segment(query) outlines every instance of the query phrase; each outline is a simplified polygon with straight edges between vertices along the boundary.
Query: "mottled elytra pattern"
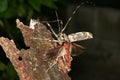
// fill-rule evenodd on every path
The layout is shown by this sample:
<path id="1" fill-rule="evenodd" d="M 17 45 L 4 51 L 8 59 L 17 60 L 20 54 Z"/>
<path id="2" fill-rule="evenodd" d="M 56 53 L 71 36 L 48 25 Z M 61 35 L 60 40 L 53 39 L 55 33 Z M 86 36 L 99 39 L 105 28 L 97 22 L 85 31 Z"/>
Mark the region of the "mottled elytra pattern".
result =
<path id="1" fill-rule="evenodd" d="M 69 35 L 68 36 L 68 37 L 70 41 L 70 42 L 74 42 L 84 40 L 93 38 L 93 37 L 92 33 L 88 32 L 76 32 L 78 33 L 73 33 Z"/>

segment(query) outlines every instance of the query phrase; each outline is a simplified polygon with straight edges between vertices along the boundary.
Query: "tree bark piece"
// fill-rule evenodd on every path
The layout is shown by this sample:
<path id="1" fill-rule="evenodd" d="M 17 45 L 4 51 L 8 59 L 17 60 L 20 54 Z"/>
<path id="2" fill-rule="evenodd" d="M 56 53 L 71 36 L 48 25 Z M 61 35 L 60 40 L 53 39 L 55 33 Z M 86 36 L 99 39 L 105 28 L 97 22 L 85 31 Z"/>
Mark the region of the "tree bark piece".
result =
<path id="1" fill-rule="evenodd" d="M 21 80 L 70 80 L 70 78 L 67 73 L 66 68 L 65 70 L 63 63 L 64 65 L 62 58 L 59 58 L 59 62 L 53 65 L 54 61 L 55 62 L 54 58 L 57 56 L 60 46 L 59 46 L 54 42 L 48 40 L 53 40 L 53 38 L 50 31 L 41 23 L 39 21 L 35 20 L 37 23 L 35 25 L 35 29 L 30 28 L 29 26 L 25 25 L 17 19 L 16 21 L 17 25 L 18 29 L 19 28 L 23 35 L 25 43 L 30 48 L 25 50 L 26 49 L 20 49 L 22 50 L 17 49 L 17 48 L 13 40 L 9 40 L 8 38 L 0 37 L 0 44 L 4 50 L 6 54 L 6 55 L 10 60 L 14 67 L 17 72 L 20 79 Z"/>

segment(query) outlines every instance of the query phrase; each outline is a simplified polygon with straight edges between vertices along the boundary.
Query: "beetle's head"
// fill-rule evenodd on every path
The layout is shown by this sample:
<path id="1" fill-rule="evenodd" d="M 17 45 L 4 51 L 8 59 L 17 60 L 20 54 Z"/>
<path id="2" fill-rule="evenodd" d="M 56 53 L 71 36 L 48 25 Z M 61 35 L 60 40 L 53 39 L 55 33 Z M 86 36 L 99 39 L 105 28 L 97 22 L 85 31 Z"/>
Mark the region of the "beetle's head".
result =
<path id="1" fill-rule="evenodd" d="M 58 39 L 60 45 L 61 43 L 62 45 L 62 43 L 67 41 L 68 43 L 69 41 L 68 36 L 64 33 L 59 33 L 58 36 L 59 41 Z"/>

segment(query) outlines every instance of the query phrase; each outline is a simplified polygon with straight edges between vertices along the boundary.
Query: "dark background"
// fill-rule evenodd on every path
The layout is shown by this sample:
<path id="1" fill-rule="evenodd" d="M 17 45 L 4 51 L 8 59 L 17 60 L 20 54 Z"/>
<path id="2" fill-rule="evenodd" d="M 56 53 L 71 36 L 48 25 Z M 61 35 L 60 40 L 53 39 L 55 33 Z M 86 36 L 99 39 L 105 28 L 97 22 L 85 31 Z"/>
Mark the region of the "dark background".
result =
<path id="1" fill-rule="evenodd" d="M 19 49 L 25 48 L 25 44 L 24 43 L 20 32 L 16 27 L 15 21 L 17 17 L 18 18 L 27 25 L 29 25 L 29 20 L 32 18 L 38 18 L 42 21 L 49 21 L 56 20 L 55 11 L 57 11 L 60 19 L 63 21 L 63 26 L 64 26 L 69 17 L 72 15 L 73 11 L 76 7 L 76 6 L 81 5 L 79 9 L 73 17 L 64 33 L 68 34 L 73 33 L 81 31 L 88 31 L 92 33 L 93 33 L 94 37 L 93 39 L 77 42 L 75 42 L 87 48 L 86 52 L 83 54 L 79 56 L 73 57 L 74 58 L 72 62 L 72 69 L 69 74 L 71 76 L 72 80 L 120 80 L 120 76 L 119 78 L 120 72 L 120 51 L 119 53 L 120 47 L 120 35 L 119 37 L 120 31 L 120 8 L 119 1 L 117 0 L 68 0 L 70 1 L 64 0 L 25 0 L 27 1 L 21 0 L 11 0 L 13 1 L 7 0 L 0 0 L 0 36 L 4 36 L 14 40 L 16 44 Z M 2 48 L 0 46 L 0 80 L 18 80 L 17 74 L 16 73 L 14 69 L 9 60 L 10 59 L 7 59 L 5 54 Z M 51 23 L 53 29 L 57 32 L 58 27 L 57 24 Z M 83 3 L 82 5 L 80 4 Z"/>

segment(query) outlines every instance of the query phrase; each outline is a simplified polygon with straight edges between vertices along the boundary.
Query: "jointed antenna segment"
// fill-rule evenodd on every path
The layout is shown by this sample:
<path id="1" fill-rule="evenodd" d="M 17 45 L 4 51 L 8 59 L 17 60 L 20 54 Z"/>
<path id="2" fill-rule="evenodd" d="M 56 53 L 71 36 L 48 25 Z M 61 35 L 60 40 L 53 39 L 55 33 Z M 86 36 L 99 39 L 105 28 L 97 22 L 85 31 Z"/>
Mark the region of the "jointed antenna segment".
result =
<path id="1" fill-rule="evenodd" d="M 56 16 L 59 29 L 59 32 L 61 30 L 61 26 L 60 25 L 58 15 L 56 10 L 55 12 Z"/>
<path id="2" fill-rule="evenodd" d="M 73 15 L 74 15 L 79 8 L 81 6 L 77 6 L 75 10 L 73 11 L 72 15 L 68 20 L 66 24 L 62 30 L 61 32 L 63 32 L 64 31 L 71 20 Z"/>
<path id="3" fill-rule="evenodd" d="M 58 36 L 54 31 L 49 23 L 47 23 L 47 24 L 52 32 L 55 36 L 58 40 Z"/>

